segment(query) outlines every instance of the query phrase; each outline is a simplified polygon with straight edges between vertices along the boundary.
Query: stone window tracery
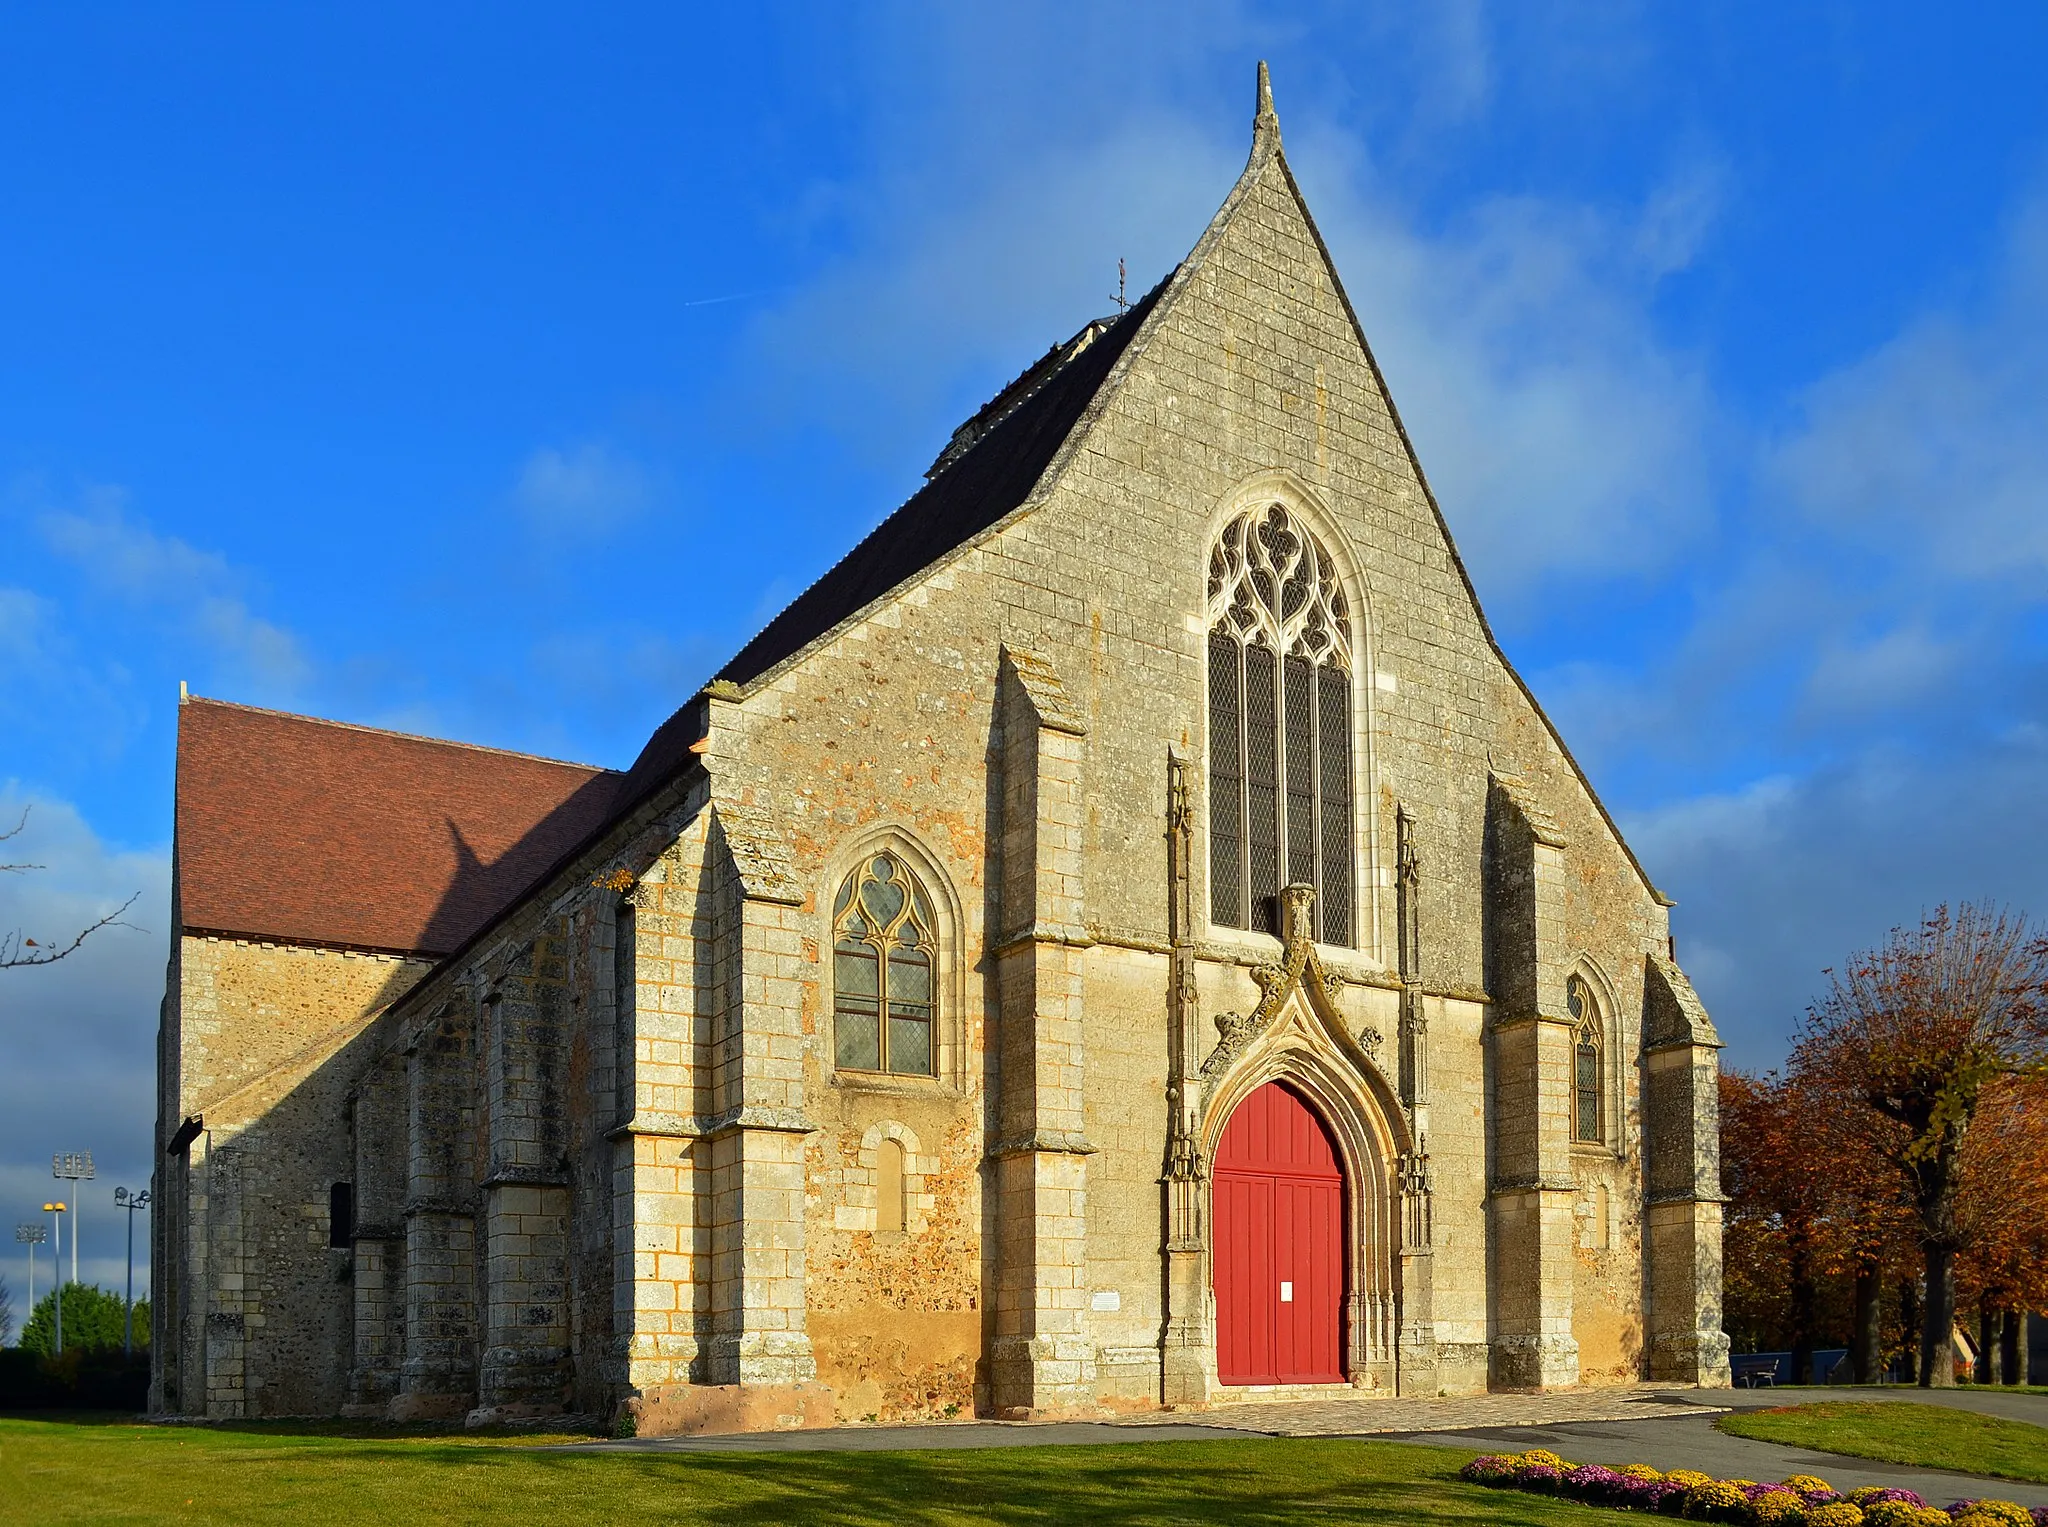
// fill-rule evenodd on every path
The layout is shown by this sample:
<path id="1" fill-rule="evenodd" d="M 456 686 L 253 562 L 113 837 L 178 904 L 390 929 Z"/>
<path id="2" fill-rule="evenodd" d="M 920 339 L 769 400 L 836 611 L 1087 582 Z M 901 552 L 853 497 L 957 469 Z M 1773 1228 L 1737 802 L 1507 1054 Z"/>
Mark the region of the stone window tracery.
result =
<path id="1" fill-rule="evenodd" d="M 1270 503 L 1233 518 L 1212 547 L 1207 584 L 1211 921 L 1217 924 L 1280 933 L 1279 891 L 1289 883 L 1314 886 L 1315 938 L 1328 945 L 1353 943 L 1351 614 L 1328 549 L 1280 503 Z"/>
<path id="2" fill-rule="evenodd" d="M 937 921 L 925 888 L 899 856 L 883 850 L 868 857 L 842 882 L 833 912 L 835 1057 L 838 1068 L 909 1075 L 933 1075 L 935 1051 Z"/>
<path id="3" fill-rule="evenodd" d="M 1567 982 L 1567 1007 L 1573 1022 L 1574 1087 L 1573 1091 L 1572 1138 L 1575 1143 L 1599 1144 L 1604 1142 L 1602 1107 L 1604 1088 L 1604 1068 L 1599 1009 L 1584 979 L 1573 975 Z"/>

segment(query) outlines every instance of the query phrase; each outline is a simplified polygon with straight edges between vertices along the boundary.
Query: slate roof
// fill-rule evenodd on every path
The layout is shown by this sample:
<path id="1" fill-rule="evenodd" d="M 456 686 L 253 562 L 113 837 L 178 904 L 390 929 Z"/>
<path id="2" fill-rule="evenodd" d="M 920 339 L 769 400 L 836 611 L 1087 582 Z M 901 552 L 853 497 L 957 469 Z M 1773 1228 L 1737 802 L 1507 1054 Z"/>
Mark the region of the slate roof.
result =
<path id="1" fill-rule="evenodd" d="M 991 527 L 1022 504 L 1096 396 L 1113 367 L 1156 304 L 1167 282 L 1162 283 L 1115 318 L 1093 322 L 1063 346 L 1056 346 L 961 427 L 932 470 L 926 484 L 754 637 L 719 671 L 717 678 L 748 684 L 926 566 Z"/>
<path id="2" fill-rule="evenodd" d="M 704 734 L 703 700 L 695 697 L 658 727 L 628 772 L 613 771 L 193 697 L 180 707 L 176 813 L 179 920 L 184 930 L 441 956 L 454 952 L 549 873 L 691 762 L 690 745 Z M 1167 284 L 1163 282 L 1123 313 L 1094 322 L 1044 354 L 955 431 L 921 488 L 738 652 L 716 677 L 749 683 L 1021 506 L 1082 417 Z"/>
<path id="3" fill-rule="evenodd" d="M 1121 314 L 1093 321 L 1067 341 L 1051 348 L 957 429 L 929 472 L 926 484 L 790 604 L 718 671 L 715 679 L 742 685 L 751 683 L 923 569 L 1000 521 L 1023 503 L 1081 419 L 1172 278 L 1171 274 Z M 671 715 L 649 739 L 618 792 L 616 815 L 622 815 L 689 762 L 688 745 L 705 733 L 701 701 L 694 699 Z"/>
<path id="4" fill-rule="evenodd" d="M 437 955 L 452 951 L 533 885 L 536 879 L 607 820 L 622 776 L 614 771 L 196 698 L 181 704 L 177 756 L 176 855 L 181 928 L 298 943 Z"/>

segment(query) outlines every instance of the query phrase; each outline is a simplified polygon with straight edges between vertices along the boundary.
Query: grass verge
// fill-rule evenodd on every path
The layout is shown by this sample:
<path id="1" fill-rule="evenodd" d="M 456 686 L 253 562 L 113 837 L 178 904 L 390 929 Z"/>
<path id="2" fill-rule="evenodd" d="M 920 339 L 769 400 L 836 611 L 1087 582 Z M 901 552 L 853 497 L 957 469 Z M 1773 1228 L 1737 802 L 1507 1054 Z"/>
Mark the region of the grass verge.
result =
<path id="1" fill-rule="evenodd" d="M 1611 1515 L 1557 1500 L 1483 1489 L 1455 1478 L 1469 1453 L 1432 1447 L 1337 1440 L 1260 1440 L 907 1452 L 710 1454 L 572 1453 L 500 1440 L 347 1436 L 328 1431 L 244 1430 L 0 1418 L 0 1520 L 50 1523 L 289 1523 L 291 1527 L 388 1522 L 716 1524 L 720 1527 L 829 1523 L 857 1527 L 938 1527 L 942 1524 L 1096 1524 L 1119 1527 L 1172 1523 L 1291 1524 L 1382 1522 L 1425 1523 L 1588 1524 Z"/>
<path id="2" fill-rule="evenodd" d="M 1735 1413 L 1717 1419 L 1716 1428 L 1731 1435 L 1905 1465 L 1953 1470 L 1984 1476 L 2048 1484 L 2048 1428 L 1959 1409 L 1902 1402 L 1825 1402 Z"/>

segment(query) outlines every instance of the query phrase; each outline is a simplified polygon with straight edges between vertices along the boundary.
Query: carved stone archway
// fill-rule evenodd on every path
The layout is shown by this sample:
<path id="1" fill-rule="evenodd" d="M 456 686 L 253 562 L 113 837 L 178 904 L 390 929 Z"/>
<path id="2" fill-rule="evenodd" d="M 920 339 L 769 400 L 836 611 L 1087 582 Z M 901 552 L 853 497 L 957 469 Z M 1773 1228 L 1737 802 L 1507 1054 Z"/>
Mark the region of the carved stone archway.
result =
<path id="1" fill-rule="evenodd" d="M 1355 1386 L 1434 1394 L 1433 1339 L 1414 1320 L 1428 1321 L 1428 1167 L 1397 1094 L 1366 1045 L 1348 1027 L 1336 1000 L 1341 983 L 1323 969 L 1309 935 L 1312 888 L 1296 884 L 1283 892 L 1283 949 L 1280 961 L 1253 970 L 1263 996 L 1251 1014 L 1217 1016 L 1218 1041 L 1186 1083 L 1190 1129 L 1180 1151 L 1200 1164 L 1213 1160 L 1222 1132 L 1240 1102 L 1268 1082 L 1284 1082 L 1318 1111 L 1330 1132 L 1343 1165 L 1347 1203 L 1346 1367 Z M 1207 1349 L 1205 1399 L 1215 1395 L 1214 1302 L 1208 1298 L 1208 1269 L 1214 1265 L 1206 1172 L 1193 1187 L 1202 1207 L 1177 1248 L 1169 1234 L 1168 1254 L 1200 1255 L 1201 1325 L 1184 1322 L 1182 1342 Z"/>

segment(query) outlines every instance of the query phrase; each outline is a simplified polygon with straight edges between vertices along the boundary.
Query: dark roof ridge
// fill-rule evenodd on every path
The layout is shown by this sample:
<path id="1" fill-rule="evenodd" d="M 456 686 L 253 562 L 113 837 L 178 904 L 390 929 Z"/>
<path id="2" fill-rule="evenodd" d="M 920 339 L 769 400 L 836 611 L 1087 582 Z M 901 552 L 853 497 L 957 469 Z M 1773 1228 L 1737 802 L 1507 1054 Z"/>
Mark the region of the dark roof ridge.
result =
<path id="1" fill-rule="evenodd" d="M 437 747 L 455 748 L 592 773 L 618 775 L 624 772 L 614 768 L 453 739 L 445 738 L 230 701 L 187 693 L 179 703 L 213 706 L 313 725 L 342 729 L 395 740 Z"/>
<path id="2" fill-rule="evenodd" d="M 1051 369 L 1031 394 L 984 430 L 970 446 L 875 526 L 721 666 L 714 678 L 750 686 L 873 604 L 989 529 L 1027 501 L 1093 403 L 1126 346 L 1139 331 L 1174 275 L 1170 275 L 1103 327 L 1098 336 Z M 891 559 L 886 553 L 909 543 L 921 529 L 946 532 L 943 544 L 924 543 L 914 561 L 907 555 Z M 977 470 L 990 480 L 978 483 L 966 481 Z M 1008 447 L 1010 457 L 998 460 L 998 447 Z"/>
<path id="3" fill-rule="evenodd" d="M 948 443 L 925 474 L 927 482 L 961 459 L 993 429 L 1036 396 L 1061 370 L 1120 319 L 1121 313 L 1092 319 L 1068 339 L 1054 343 L 1043 355 L 1028 365 L 953 432 Z"/>

